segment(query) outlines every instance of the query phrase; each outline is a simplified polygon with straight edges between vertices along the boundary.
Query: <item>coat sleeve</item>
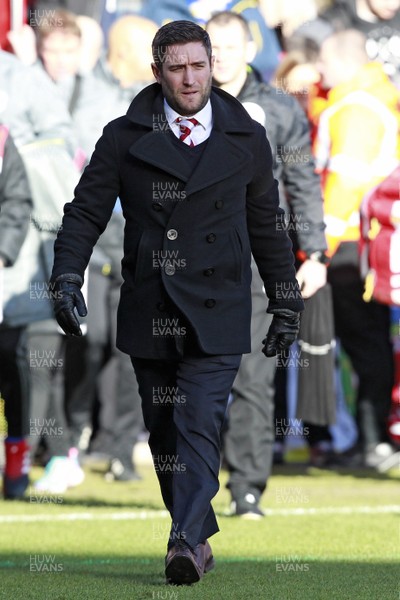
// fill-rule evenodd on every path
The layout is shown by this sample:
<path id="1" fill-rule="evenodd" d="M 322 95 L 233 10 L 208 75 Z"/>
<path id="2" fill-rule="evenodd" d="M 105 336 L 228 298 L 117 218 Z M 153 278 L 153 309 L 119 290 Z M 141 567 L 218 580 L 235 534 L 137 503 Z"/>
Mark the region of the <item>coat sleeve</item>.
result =
<path id="1" fill-rule="evenodd" d="M 296 101 L 294 101 L 284 127 L 282 141 L 277 144 L 277 161 L 283 162 L 282 178 L 288 197 L 289 206 L 294 216 L 295 229 L 300 249 L 309 254 L 315 251 L 325 251 L 327 247 L 324 231 L 325 229 L 320 178 L 316 173 L 314 160 L 311 149 L 309 129 L 308 123 L 303 111 Z"/>
<path id="2" fill-rule="evenodd" d="M 30 216 L 32 208 L 32 203 L 27 176 L 25 170 L 22 160 L 11 138 L 12 137 L 8 137 L 5 144 L 4 152 L 3 165 L 0 174 L 0 258 L 2 258 L 6 267 L 13 265 L 18 256 L 19 252 L 27 234 L 30 221 Z"/>
<path id="3" fill-rule="evenodd" d="M 252 253 L 263 281 L 269 301 L 268 312 L 273 313 L 276 309 L 287 308 L 297 312 L 303 310 L 304 305 L 295 275 L 294 258 L 291 242 L 287 234 L 285 225 L 284 212 L 279 206 L 278 182 L 273 178 L 272 169 L 272 156 L 270 146 L 265 134 L 265 130 L 260 126 L 258 133 L 258 143 L 255 155 L 255 165 L 254 176 L 247 189 L 247 223 Z"/>
<path id="4" fill-rule="evenodd" d="M 64 208 L 64 215 L 61 228 L 54 245 L 55 255 L 52 278 L 65 273 L 75 273 L 83 277 L 95 244 L 107 225 L 120 192 L 120 182 L 117 147 L 111 123 L 104 128 L 103 134 L 97 143 L 89 164 L 86 168 L 75 190 L 75 196 L 72 202 L 66 204 Z"/>

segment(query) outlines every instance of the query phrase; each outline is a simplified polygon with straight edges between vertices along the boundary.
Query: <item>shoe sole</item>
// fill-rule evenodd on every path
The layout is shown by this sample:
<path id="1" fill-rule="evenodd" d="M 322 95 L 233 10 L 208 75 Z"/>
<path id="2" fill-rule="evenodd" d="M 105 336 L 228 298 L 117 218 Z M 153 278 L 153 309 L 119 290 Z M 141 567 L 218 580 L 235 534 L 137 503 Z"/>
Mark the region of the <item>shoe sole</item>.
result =
<path id="1" fill-rule="evenodd" d="M 175 556 L 166 568 L 165 573 L 167 581 L 173 584 L 190 584 L 198 582 L 200 580 L 200 576 L 195 566 L 190 558 L 186 556 Z"/>

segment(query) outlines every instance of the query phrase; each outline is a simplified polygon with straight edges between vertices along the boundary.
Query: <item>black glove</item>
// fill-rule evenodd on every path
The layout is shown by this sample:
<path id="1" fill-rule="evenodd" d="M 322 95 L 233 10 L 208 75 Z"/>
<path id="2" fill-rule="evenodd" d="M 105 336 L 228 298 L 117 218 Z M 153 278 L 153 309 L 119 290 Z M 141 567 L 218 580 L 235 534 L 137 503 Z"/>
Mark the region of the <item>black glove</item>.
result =
<path id="1" fill-rule="evenodd" d="M 300 323 L 300 313 L 287 309 L 275 309 L 272 322 L 268 331 L 267 336 L 262 342 L 264 345 L 262 352 L 268 357 L 274 357 L 278 352 L 288 348 L 296 339 L 299 331 Z"/>
<path id="2" fill-rule="evenodd" d="M 87 310 L 83 296 L 80 289 L 83 283 L 82 278 L 77 274 L 70 273 L 60 275 L 51 281 L 53 305 L 55 316 L 58 323 L 65 333 L 72 336 L 82 336 L 79 322 L 74 311 L 76 307 L 79 316 L 83 317 L 87 315 Z"/>

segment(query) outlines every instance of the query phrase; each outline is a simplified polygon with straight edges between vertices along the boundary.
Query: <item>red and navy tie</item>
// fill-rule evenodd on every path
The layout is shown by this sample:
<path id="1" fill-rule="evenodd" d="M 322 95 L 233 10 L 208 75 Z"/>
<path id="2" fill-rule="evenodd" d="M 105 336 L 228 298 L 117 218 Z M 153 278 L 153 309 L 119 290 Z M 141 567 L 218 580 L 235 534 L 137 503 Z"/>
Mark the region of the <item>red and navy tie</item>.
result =
<path id="1" fill-rule="evenodd" d="M 194 143 L 190 136 L 194 127 L 200 123 L 194 118 L 187 118 L 179 117 L 175 120 L 179 125 L 180 131 L 180 135 L 179 139 L 188 145 L 192 147 L 194 146 Z"/>

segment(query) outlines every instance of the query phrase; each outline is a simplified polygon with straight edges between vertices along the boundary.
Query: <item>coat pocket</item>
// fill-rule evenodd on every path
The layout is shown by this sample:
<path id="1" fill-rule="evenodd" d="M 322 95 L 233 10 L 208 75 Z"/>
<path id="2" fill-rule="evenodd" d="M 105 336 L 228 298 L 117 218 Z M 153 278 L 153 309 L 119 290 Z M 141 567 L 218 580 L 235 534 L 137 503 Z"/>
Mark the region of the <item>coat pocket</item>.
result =
<path id="1" fill-rule="evenodd" d="M 236 228 L 230 229 L 230 241 L 233 253 L 234 267 L 234 280 L 237 284 L 242 282 L 243 262 L 243 244 L 239 233 Z"/>
<path id="2" fill-rule="evenodd" d="M 144 252 L 143 247 L 143 243 L 144 231 L 135 233 L 130 241 L 130 247 L 121 262 L 122 272 L 122 276 L 124 280 L 130 287 L 136 284 L 140 280 L 143 267 L 143 256 Z"/>
<path id="3" fill-rule="evenodd" d="M 134 277 L 133 283 L 136 285 L 142 281 L 144 272 L 145 264 L 145 260 L 146 250 L 145 246 L 146 240 L 146 233 L 147 232 L 143 231 L 140 237 L 137 247 L 135 264 Z"/>

